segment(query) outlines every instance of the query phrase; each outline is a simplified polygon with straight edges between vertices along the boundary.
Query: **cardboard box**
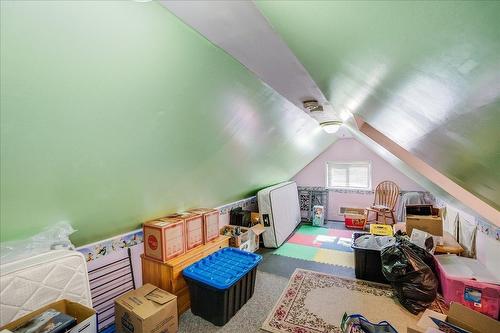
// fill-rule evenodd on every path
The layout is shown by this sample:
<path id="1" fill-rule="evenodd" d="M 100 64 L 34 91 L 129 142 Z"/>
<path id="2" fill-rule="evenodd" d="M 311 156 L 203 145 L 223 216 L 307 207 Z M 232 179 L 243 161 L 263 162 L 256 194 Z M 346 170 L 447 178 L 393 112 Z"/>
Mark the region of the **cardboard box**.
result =
<path id="1" fill-rule="evenodd" d="M 235 247 L 245 251 L 251 252 L 255 252 L 259 247 L 259 237 L 265 230 L 264 226 L 260 223 L 250 228 L 240 227 L 231 225 L 227 225 L 222 228 L 220 234 L 223 235 L 230 236 L 231 238 L 228 244 L 232 247 Z M 234 234 L 234 230 L 239 227 L 241 231 L 240 235 L 236 236 Z"/>
<path id="2" fill-rule="evenodd" d="M 185 241 L 186 241 L 185 245 L 186 251 L 188 251 L 197 247 L 204 244 L 204 235 L 203 237 L 204 232 L 203 228 L 204 228 L 203 216 L 199 213 L 193 212 L 186 212 L 175 216 L 181 217 L 180 218 L 184 219 L 185 223 Z"/>
<path id="3" fill-rule="evenodd" d="M 253 237 L 251 237 L 250 248 L 249 247 L 250 252 L 255 252 L 259 249 L 260 245 L 260 235 L 265 231 L 265 227 L 260 223 L 258 223 L 251 228 L 250 228 L 253 235 Z"/>
<path id="4" fill-rule="evenodd" d="M 428 216 L 410 215 L 406 215 L 406 233 L 411 236 L 411 233 L 414 228 L 424 231 L 435 236 L 443 236 L 443 222 L 441 216 Z"/>
<path id="5" fill-rule="evenodd" d="M 64 299 L 51 303 L 32 312 L 0 328 L 0 330 L 8 330 L 12 331 L 49 309 L 53 309 L 77 319 L 77 325 L 72 328 L 67 332 L 72 333 L 97 333 L 97 328 L 96 311 L 81 304 Z"/>
<path id="6" fill-rule="evenodd" d="M 160 332 L 173 333 L 177 332 L 178 328 L 177 301 L 177 297 L 165 291 L 150 284 L 146 284 L 138 289 L 129 292 L 121 296 L 115 300 L 115 320 L 116 332 L 131 333 L 156 333 Z"/>
<path id="7" fill-rule="evenodd" d="M 260 223 L 260 213 L 258 212 L 252 212 L 251 211 L 250 216 L 251 223 L 255 224 Z"/>
<path id="8" fill-rule="evenodd" d="M 215 209 L 209 208 L 195 208 L 197 209 L 192 209 L 188 211 L 194 213 L 201 214 L 203 218 L 203 224 L 204 222 L 203 230 L 204 244 L 212 240 L 217 238 L 219 235 L 219 211 Z"/>
<path id="9" fill-rule="evenodd" d="M 447 316 L 431 310 L 426 310 L 416 325 L 408 326 L 406 331 L 409 333 L 424 333 L 429 328 L 438 328 L 429 317 L 434 317 L 438 319 L 444 320 L 452 324 L 460 327 L 473 333 L 487 333 L 500 332 L 500 322 L 487 316 L 466 307 L 459 303 L 452 302 Z"/>
<path id="10" fill-rule="evenodd" d="M 182 218 L 175 216 L 166 217 L 143 223 L 144 245 L 144 255 L 149 258 L 163 262 L 185 253 L 185 222 Z"/>
<path id="11" fill-rule="evenodd" d="M 221 235 L 225 235 L 231 237 L 229 244 L 231 247 L 235 247 L 239 248 L 244 244 L 250 240 L 250 237 L 249 228 L 241 227 L 230 225 L 225 225 L 221 230 Z M 241 229 L 240 230 L 240 234 L 236 235 L 234 234 L 237 228 Z"/>

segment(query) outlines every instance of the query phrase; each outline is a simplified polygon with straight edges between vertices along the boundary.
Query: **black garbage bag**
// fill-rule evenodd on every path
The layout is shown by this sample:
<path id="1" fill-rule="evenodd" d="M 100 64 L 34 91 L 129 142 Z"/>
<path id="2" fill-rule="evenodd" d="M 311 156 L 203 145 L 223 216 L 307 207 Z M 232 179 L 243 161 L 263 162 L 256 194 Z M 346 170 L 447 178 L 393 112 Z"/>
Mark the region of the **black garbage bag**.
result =
<path id="1" fill-rule="evenodd" d="M 435 262 L 432 254 L 426 250 L 411 242 L 408 237 L 406 237 L 400 234 L 396 234 L 395 236 L 396 238 L 396 242 L 404 243 L 407 246 L 421 259 L 423 260 L 425 264 L 429 266 L 434 273 L 436 275 Z"/>
<path id="2" fill-rule="evenodd" d="M 436 299 L 438 286 L 438 281 L 432 269 L 426 263 L 413 249 L 410 242 L 403 240 L 399 240 L 395 245 L 384 248 L 381 252 L 382 272 L 394 289 L 399 302 L 408 310 L 413 314 L 417 314 L 425 309 Z M 429 259 L 426 254 L 416 250 L 421 255 L 432 262 L 432 255 Z"/>

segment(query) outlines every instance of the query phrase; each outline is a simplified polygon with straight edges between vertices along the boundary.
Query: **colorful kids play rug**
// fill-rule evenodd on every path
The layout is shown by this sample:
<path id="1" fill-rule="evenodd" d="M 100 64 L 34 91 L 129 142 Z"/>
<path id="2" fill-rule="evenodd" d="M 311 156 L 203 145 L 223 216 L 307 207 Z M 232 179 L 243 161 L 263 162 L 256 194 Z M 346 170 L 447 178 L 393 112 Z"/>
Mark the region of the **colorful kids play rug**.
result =
<path id="1" fill-rule="evenodd" d="M 353 231 L 345 230 L 331 229 L 306 225 L 301 225 L 292 237 L 278 249 L 273 252 L 274 254 L 299 259 L 354 268 L 354 258 L 353 251 L 351 247 L 351 239 Z"/>

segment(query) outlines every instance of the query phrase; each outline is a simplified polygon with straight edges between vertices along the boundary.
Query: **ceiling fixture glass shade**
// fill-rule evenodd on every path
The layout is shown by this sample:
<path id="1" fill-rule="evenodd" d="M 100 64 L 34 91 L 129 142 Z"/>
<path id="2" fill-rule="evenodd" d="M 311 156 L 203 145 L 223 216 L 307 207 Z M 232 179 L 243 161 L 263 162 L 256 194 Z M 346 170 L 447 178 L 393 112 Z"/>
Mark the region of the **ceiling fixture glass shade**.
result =
<path id="1" fill-rule="evenodd" d="M 337 132 L 340 127 L 343 123 L 340 121 L 327 121 L 319 123 L 321 126 L 326 133 L 332 134 Z"/>

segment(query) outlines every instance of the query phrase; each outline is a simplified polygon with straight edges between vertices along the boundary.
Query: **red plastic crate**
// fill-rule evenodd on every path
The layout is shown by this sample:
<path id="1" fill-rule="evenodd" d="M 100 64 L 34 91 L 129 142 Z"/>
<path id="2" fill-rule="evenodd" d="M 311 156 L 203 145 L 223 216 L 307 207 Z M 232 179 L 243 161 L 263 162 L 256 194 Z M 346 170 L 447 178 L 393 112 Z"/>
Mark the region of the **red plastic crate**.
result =
<path id="1" fill-rule="evenodd" d="M 355 229 L 359 229 L 363 230 L 365 228 L 366 220 L 365 216 L 360 214 L 346 214 L 344 215 L 345 221 L 345 227 L 348 228 Z"/>

